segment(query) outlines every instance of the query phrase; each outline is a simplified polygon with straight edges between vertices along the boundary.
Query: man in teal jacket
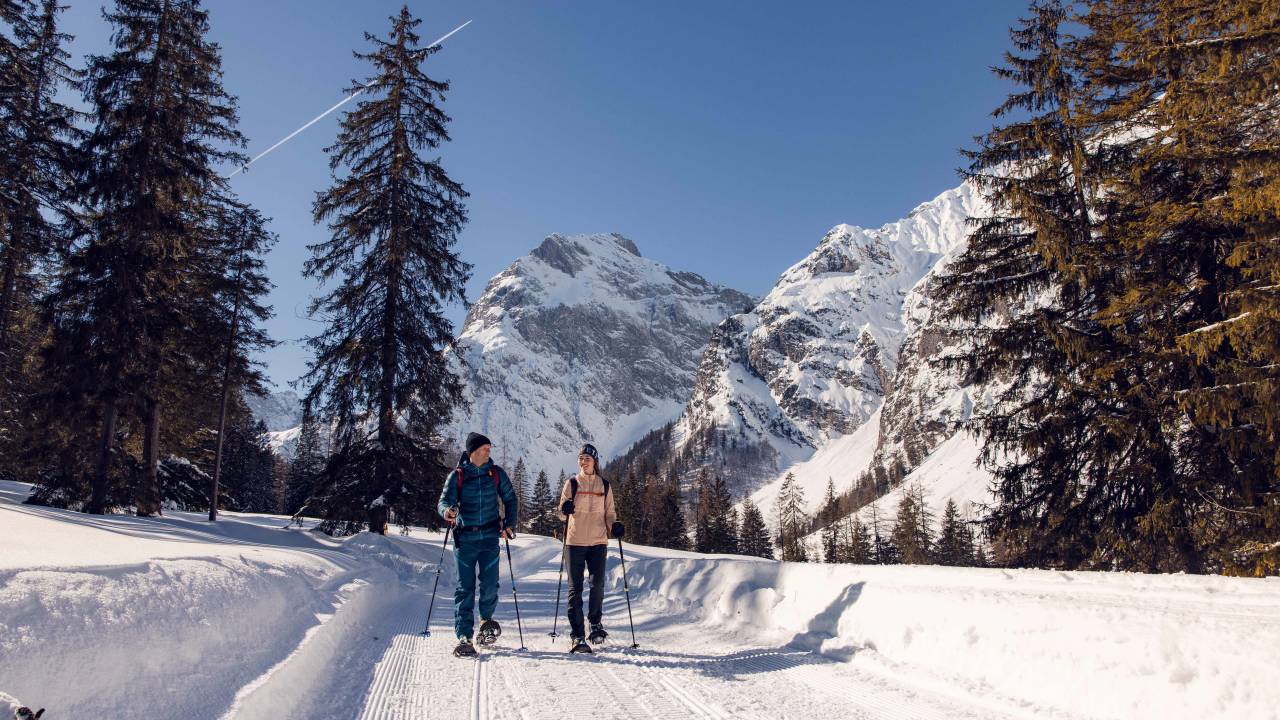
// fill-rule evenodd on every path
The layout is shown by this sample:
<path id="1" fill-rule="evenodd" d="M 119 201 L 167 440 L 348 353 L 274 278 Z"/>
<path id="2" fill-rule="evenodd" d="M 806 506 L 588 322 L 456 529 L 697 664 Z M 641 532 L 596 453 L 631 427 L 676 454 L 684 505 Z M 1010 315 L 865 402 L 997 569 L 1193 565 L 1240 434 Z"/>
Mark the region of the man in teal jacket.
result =
<path id="1" fill-rule="evenodd" d="M 492 643 L 502 630 L 492 617 L 497 602 L 499 570 L 499 537 L 514 538 L 518 509 L 517 496 L 506 473 L 490 460 L 491 442 L 487 437 L 473 432 L 466 437 L 466 449 L 459 461 L 459 465 L 446 479 L 438 505 L 438 511 L 453 527 L 455 534 L 456 587 L 455 592 L 455 630 L 459 643 L 453 653 L 459 657 L 474 656 L 476 652 L 472 644 L 477 575 L 479 580 L 480 643 Z"/>

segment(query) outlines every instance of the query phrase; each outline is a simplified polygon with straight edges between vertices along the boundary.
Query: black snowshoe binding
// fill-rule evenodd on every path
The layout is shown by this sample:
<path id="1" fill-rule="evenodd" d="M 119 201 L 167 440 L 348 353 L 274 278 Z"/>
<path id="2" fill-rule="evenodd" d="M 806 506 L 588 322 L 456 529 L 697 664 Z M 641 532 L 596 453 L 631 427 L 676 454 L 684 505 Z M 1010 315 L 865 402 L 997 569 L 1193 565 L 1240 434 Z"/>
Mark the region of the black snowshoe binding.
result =
<path id="1" fill-rule="evenodd" d="M 592 654 L 593 652 L 591 646 L 580 637 L 571 637 L 571 644 L 570 653 L 579 653 Z"/>
<path id="2" fill-rule="evenodd" d="M 477 652 L 472 643 L 470 638 L 460 638 L 458 643 L 453 652 L 454 656 L 461 658 L 477 657 Z"/>
<path id="3" fill-rule="evenodd" d="M 477 640 L 480 645 L 488 645 L 493 644 L 502 633 L 499 623 L 494 620 L 490 619 L 482 622 Z"/>
<path id="4" fill-rule="evenodd" d="M 597 645 L 603 642 L 608 637 L 608 633 L 604 629 L 602 624 L 596 623 L 591 626 L 591 631 L 587 638 L 590 643 L 594 645 Z"/>

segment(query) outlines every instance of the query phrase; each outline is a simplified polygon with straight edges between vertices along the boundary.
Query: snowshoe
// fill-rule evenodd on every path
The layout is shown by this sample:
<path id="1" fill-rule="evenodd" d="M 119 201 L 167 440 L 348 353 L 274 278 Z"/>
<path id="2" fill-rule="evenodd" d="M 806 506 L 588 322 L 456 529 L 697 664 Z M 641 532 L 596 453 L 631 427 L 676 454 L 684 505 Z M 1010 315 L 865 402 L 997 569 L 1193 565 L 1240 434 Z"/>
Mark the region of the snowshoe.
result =
<path id="1" fill-rule="evenodd" d="M 501 627 L 497 621 L 491 619 L 484 620 L 480 626 L 477 641 L 480 645 L 488 645 L 493 644 L 502 633 Z"/>
<path id="2" fill-rule="evenodd" d="M 477 652 L 470 638 L 459 638 L 459 642 L 453 652 L 454 656 L 461 658 L 473 657 L 477 656 Z"/>
<path id="3" fill-rule="evenodd" d="M 591 626 L 591 631 L 587 638 L 590 643 L 594 645 L 600 644 L 608 637 L 608 633 L 604 629 L 602 624 L 597 623 Z"/>
<path id="4" fill-rule="evenodd" d="M 582 637 L 572 637 L 571 642 L 570 653 L 579 653 L 592 654 L 593 652 L 591 646 L 586 643 Z"/>

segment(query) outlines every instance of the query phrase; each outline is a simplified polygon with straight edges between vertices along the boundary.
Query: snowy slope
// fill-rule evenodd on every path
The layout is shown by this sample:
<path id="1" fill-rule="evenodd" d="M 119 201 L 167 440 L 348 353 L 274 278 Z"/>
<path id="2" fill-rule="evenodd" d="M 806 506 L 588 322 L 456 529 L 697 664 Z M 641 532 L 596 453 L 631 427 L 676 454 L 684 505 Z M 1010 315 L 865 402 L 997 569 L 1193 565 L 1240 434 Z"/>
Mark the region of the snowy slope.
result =
<path id="1" fill-rule="evenodd" d="M 919 487 L 923 492 L 926 506 L 938 524 L 948 500 L 954 501 L 962 519 L 971 520 L 982 517 L 982 506 L 994 502 L 990 490 L 991 474 L 976 465 L 981 450 L 978 441 L 966 432 L 958 432 L 949 437 L 939 445 L 889 493 L 858 511 L 858 517 L 869 524 L 875 517 L 882 526 L 882 532 L 887 533 L 896 519 L 898 507 L 905 493 Z"/>
<path id="2" fill-rule="evenodd" d="M 872 230 L 843 224 L 832 229 L 808 256 L 782 274 L 772 291 L 750 312 L 732 317 L 718 328 L 701 360 L 693 394 L 677 426 L 677 446 L 706 448 L 741 490 L 752 491 L 784 472 L 790 465 L 807 459 L 819 448 L 862 427 L 892 392 L 900 348 L 907 333 L 904 305 L 910 292 L 944 255 L 961 245 L 966 235 L 966 218 L 980 211 L 981 199 L 967 183 L 917 207 L 907 218 Z"/>
<path id="3" fill-rule="evenodd" d="M 804 492 L 805 512 L 814 513 L 821 507 L 829 478 L 834 483 L 837 493 L 848 487 L 850 479 L 856 477 L 867 468 L 873 459 L 878 437 L 879 415 L 879 410 L 853 433 L 831 441 L 818 450 L 808 459 L 791 466 L 777 478 L 759 488 L 749 496 L 752 502 L 759 507 L 770 527 L 776 527 L 776 501 L 778 492 L 788 473 L 794 475 L 797 487 Z"/>
<path id="4" fill-rule="evenodd" d="M 573 469 L 577 450 L 584 441 L 593 441 L 606 458 L 620 453 L 647 432 L 677 417 L 688 397 L 698 359 L 713 328 L 725 318 L 754 304 L 749 296 L 645 258 L 632 240 L 615 235 L 553 235 L 492 279 L 469 313 L 455 353 L 466 387 L 466 402 L 447 432 L 459 446 L 467 431 L 478 430 L 494 440 L 496 457 L 510 468 L 522 455 L 533 474 L 544 468 L 553 478 L 559 469 Z"/>
<path id="5" fill-rule="evenodd" d="M 496 615 L 504 636 L 476 662 L 451 659 L 448 561 L 428 636 L 422 634 L 442 536 L 414 529 L 409 536 L 355 536 L 340 542 L 283 527 L 285 518 L 228 514 L 214 526 L 186 512 L 153 519 L 90 515 L 17 505 L 28 486 L 0 482 L 0 486 L 0 692 L 48 712 L 46 718 L 116 718 L 144 716 L 151 720 L 206 718 L 343 720 L 595 717 L 1005 719 L 1273 719 L 1280 702 L 1280 580 L 942 568 L 801 565 L 626 546 L 637 647 L 633 649 L 616 547 L 611 548 L 604 618 L 612 643 L 594 657 L 568 656 L 564 640 L 549 639 L 558 588 L 559 545 L 553 539 L 525 536 L 513 541 Z M 517 579 L 521 625 L 516 622 L 508 572 Z"/>

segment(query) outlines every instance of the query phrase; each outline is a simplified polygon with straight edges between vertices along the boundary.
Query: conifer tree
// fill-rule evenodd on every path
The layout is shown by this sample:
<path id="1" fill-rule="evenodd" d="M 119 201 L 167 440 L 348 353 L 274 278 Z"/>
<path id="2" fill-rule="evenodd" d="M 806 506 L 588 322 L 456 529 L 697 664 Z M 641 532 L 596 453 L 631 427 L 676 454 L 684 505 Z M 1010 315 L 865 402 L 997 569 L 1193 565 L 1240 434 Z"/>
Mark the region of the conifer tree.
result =
<path id="1" fill-rule="evenodd" d="M 518 505 L 523 516 L 519 519 L 520 529 L 523 530 L 528 527 L 530 507 L 528 503 L 528 472 L 522 456 L 517 462 L 511 474 L 510 479 L 517 496 Z"/>
<path id="2" fill-rule="evenodd" d="M 960 360 L 972 383 L 997 378 L 1010 390 L 975 425 L 984 439 L 984 458 L 995 472 L 997 504 L 987 521 L 988 535 L 1012 563 L 1159 570 L 1230 569 L 1238 557 L 1255 558 L 1248 572 L 1267 572 L 1257 561 L 1276 538 L 1276 358 L 1275 283 L 1267 261 L 1279 224 L 1272 182 L 1277 164 L 1277 124 L 1269 121 L 1279 71 L 1276 14 L 1247 3 L 1172 3 L 1161 0 L 1095 0 L 1078 19 L 1079 37 L 1061 33 L 1069 17 L 1058 2 L 1038 2 L 1013 37 L 1018 52 L 997 72 L 1021 85 L 996 114 L 1016 118 L 981 138 L 969 171 L 996 211 L 979 222 L 942 293 L 953 316 L 971 321 L 992 315 L 981 307 L 1022 308 Z"/>
<path id="3" fill-rule="evenodd" d="M 776 502 L 779 539 L 782 561 L 803 562 L 808 560 L 807 549 L 802 536 L 802 529 L 805 523 L 804 500 L 803 489 L 798 486 L 794 474 L 789 472 L 779 490 Z"/>
<path id="4" fill-rule="evenodd" d="M 551 536 L 560 524 L 555 505 L 557 496 L 553 494 L 545 470 L 540 470 L 534 485 L 531 504 L 528 513 L 529 532 L 539 535 Z"/>
<path id="5" fill-rule="evenodd" d="M 646 475 L 638 475 L 635 468 L 629 468 L 624 480 L 612 480 L 611 489 L 615 497 L 615 507 L 619 518 L 626 526 L 629 541 L 643 545 L 646 541 L 647 524 L 645 520 L 645 499 L 647 491 Z"/>
<path id="6" fill-rule="evenodd" d="M 1280 80 L 1280 16 L 1265 2 L 1169 2 L 1165 0 L 1098 0 L 1080 20 L 1090 34 L 1083 59 L 1097 91 L 1089 106 L 1104 126 L 1138 122 L 1151 131 L 1108 137 L 1116 165 L 1105 179 L 1105 214 L 1111 235 L 1105 258 L 1124 270 L 1100 317 L 1120 348 L 1098 374 L 1123 374 L 1132 386 L 1121 427 L 1137 438 L 1127 449 L 1134 466 L 1107 497 L 1126 499 L 1126 523 L 1110 522 L 1102 527 L 1099 560 L 1150 570 L 1225 570 L 1259 575 L 1268 572 L 1264 549 L 1280 539 L 1280 480 L 1277 391 L 1280 386 L 1280 292 L 1276 288 L 1276 238 L 1280 228 L 1280 205 L 1274 179 L 1280 171 L 1280 125 L 1275 122 L 1275 89 Z"/>
<path id="7" fill-rule="evenodd" d="M 731 518 L 732 508 L 732 498 L 727 485 L 718 474 L 709 480 L 703 472 L 699 484 L 697 506 L 695 512 L 695 537 L 694 548 L 697 552 L 708 553 L 735 553 L 736 543 L 736 522 Z"/>
<path id="8" fill-rule="evenodd" d="M 648 540 L 654 546 L 680 550 L 689 549 L 689 541 L 684 504 L 678 478 L 672 473 L 665 482 L 657 483 L 658 487 Z"/>
<path id="9" fill-rule="evenodd" d="M 847 562 L 855 564 L 872 564 L 875 560 L 875 554 L 871 534 L 866 524 L 862 522 L 858 515 L 854 514 L 848 528 L 849 535 L 847 553 Z"/>
<path id="10" fill-rule="evenodd" d="M 449 85 L 425 75 L 421 65 L 437 49 L 419 47 L 418 21 L 405 6 L 393 19 L 387 40 L 365 34 L 373 50 L 355 56 L 372 64 L 375 72 L 359 86 L 368 89 L 356 109 L 344 116 L 337 142 L 327 150 L 336 180 L 313 204 L 314 219 L 327 224 L 332 238 L 313 246 L 303 274 L 326 282 L 337 279 L 337 286 L 311 303 L 310 312 L 328 318 L 327 329 L 307 341 L 315 354 L 304 379 L 309 385 L 305 406 L 337 420 L 342 446 L 325 467 L 322 504 L 328 530 L 352 530 L 363 521 L 373 532 L 385 532 L 387 513 L 393 507 L 398 516 L 436 523 L 435 501 L 448 468 L 428 444 L 460 401 L 461 387 L 441 352 L 452 342 L 452 328 L 441 307 L 449 301 L 461 302 L 471 266 L 460 260 L 453 246 L 466 219 L 463 187 L 448 176 L 439 161 L 420 158 L 420 151 L 438 149 L 449 137 L 440 104 Z"/>
<path id="11" fill-rule="evenodd" d="M 292 460 L 289 464 L 287 486 L 283 511 L 292 515 L 297 515 L 304 512 L 308 499 L 312 496 L 317 479 L 327 460 L 318 424 L 312 414 L 304 412 L 299 434 L 298 443 Z"/>
<path id="12" fill-rule="evenodd" d="M 821 534 L 823 557 L 823 562 L 829 563 L 842 562 L 840 542 L 840 529 L 838 519 L 838 501 L 835 494 L 833 480 L 829 478 L 825 496 L 819 515 L 819 524 L 822 528 Z"/>
<path id="13" fill-rule="evenodd" d="M 275 472 L 274 453 L 263 443 L 267 430 L 265 425 L 260 419 L 255 421 L 246 415 L 234 419 L 227 429 L 227 437 L 224 445 L 226 489 L 230 501 L 228 505 L 239 511 L 259 513 L 273 512 L 275 508 L 274 496 Z"/>
<path id="14" fill-rule="evenodd" d="M 1125 492 L 1128 456 L 1122 448 L 1149 436 L 1150 426 L 1113 424 L 1116 408 L 1127 405 L 1128 377 L 1097 372 L 1115 357 L 1116 340 L 1098 318 L 1116 283 L 1114 258 L 1106 257 L 1106 232 L 1097 202 L 1103 166 L 1113 161 L 1102 146 L 1085 142 L 1099 130 L 1087 110 L 1079 43 L 1062 33 L 1069 16 L 1059 1 L 1032 2 L 1030 15 L 1011 34 L 1016 49 L 995 72 L 1019 86 L 993 114 L 1007 121 L 979 139 L 966 175 L 991 203 L 992 214 L 976 220 L 968 245 L 938 288 L 948 315 L 976 325 L 969 352 L 953 359 L 971 383 L 986 384 L 998 378 L 1003 390 L 972 424 L 983 440 L 982 459 L 995 475 L 996 506 L 986 519 L 991 530 L 1026 563 L 1075 566 L 1090 557 L 1101 524 L 1129 521 L 1123 511 L 1107 518 L 1108 508 L 1117 508 L 1111 490 Z M 1013 309 L 993 323 L 977 324 L 994 317 L 997 306 Z"/>
<path id="15" fill-rule="evenodd" d="M 737 542 L 738 546 L 738 552 L 743 555 L 773 559 L 774 555 L 768 529 L 760 509 L 747 497 L 743 502 L 743 508 Z"/>
<path id="16" fill-rule="evenodd" d="M 222 89 L 218 47 L 207 40 L 208 16 L 197 0 L 119 0 L 106 17 L 114 28 L 112 54 L 90 57 L 85 91 L 96 124 L 85 145 L 88 162 L 82 194 L 91 209 L 84 239 L 70 248 L 45 307 L 53 331 L 45 359 L 47 384 L 56 385 L 66 404 L 44 421 L 59 425 L 92 417 L 98 437 L 88 510 L 101 513 L 107 507 L 119 429 L 132 419 L 142 426 L 142 460 L 133 495 L 139 515 L 159 512 L 161 496 L 157 475 L 163 406 L 190 400 L 175 398 L 175 385 L 207 370 L 199 353 L 181 352 L 184 339 L 211 329 L 194 322 L 188 311 L 208 297 L 191 291 L 190 258 L 212 257 L 204 212 L 225 196 L 226 183 L 215 166 L 241 159 L 234 100 Z"/>
<path id="17" fill-rule="evenodd" d="M 877 564 L 897 564 L 901 562 L 899 552 L 891 534 L 882 531 L 882 524 L 877 507 L 873 504 L 871 508 L 871 520 L 872 550 L 873 562 Z"/>
<path id="18" fill-rule="evenodd" d="M 966 566 L 973 563 L 973 551 L 971 535 L 960 518 L 957 506 L 953 499 L 948 499 L 943 515 L 940 533 L 937 541 L 936 558 L 937 563 L 941 565 L 958 566 Z"/>
<path id="19" fill-rule="evenodd" d="M 209 521 L 216 521 L 224 435 L 229 407 L 235 393 L 264 394 L 265 377 L 251 358 L 255 354 L 275 345 L 260 324 L 271 318 L 271 308 L 263 305 L 261 300 L 273 286 L 265 274 L 263 256 L 276 241 L 275 235 L 266 229 L 266 220 L 256 210 L 242 203 L 226 200 L 210 214 L 210 242 L 206 243 L 207 251 L 195 256 L 187 273 L 193 297 L 202 298 L 192 306 L 189 316 L 196 317 L 203 313 L 202 321 L 189 324 L 187 336 L 179 345 L 203 357 L 221 358 L 220 387 L 214 465 L 210 480 Z M 203 394 L 201 379 L 206 373 L 195 374 L 182 390 L 193 395 Z M 230 274 L 225 266 L 225 257 L 233 258 Z M 225 328 L 221 336 L 215 330 Z"/>
<path id="20" fill-rule="evenodd" d="M 53 261 L 68 232 L 64 221 L 72 214 L 73 176 L 77 169 L 78 152 L 75 145 L 84 135 L 75 125 L 75 111 L 56 100 L 60 90 L 75 89 L 82 74 L 70 67 L 64 46 L 71 38 L 58 30 L 58 17 L 65 8 L 53 1 L 0 3 L 0 475 L 36 481 L 40 470 L 24 450 L 36 440 L 32 421 L 33 387 L 36 383 L 35 364 L 43 329 L 37 306 L 46 286 L 40 268 Z"/>
<path id="21" fill-rule="evenodd" d="M 899 552 L 902 564 L 923 564 L 930 561 L 930 547 L 920 541 L 920 513 L 913 493 L 905 492 L 899 503 L 895 523 L 892 533 L 892 539 Z"/>

